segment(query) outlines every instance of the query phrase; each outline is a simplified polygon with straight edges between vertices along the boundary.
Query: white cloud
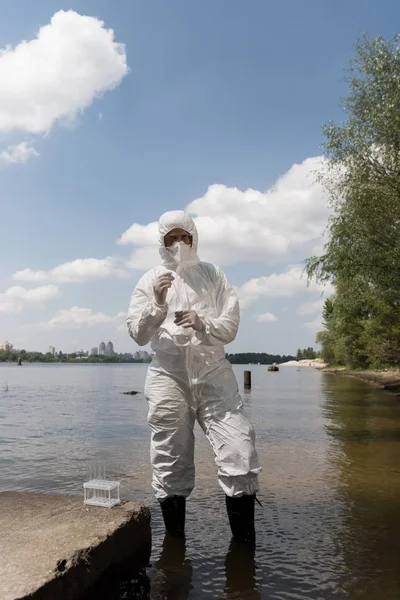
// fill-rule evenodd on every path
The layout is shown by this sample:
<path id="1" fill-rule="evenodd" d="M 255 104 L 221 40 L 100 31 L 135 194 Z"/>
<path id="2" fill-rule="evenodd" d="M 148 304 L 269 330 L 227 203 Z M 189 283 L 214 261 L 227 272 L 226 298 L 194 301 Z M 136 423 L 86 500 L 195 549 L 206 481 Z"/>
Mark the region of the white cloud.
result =
<path id="1" fill-rule="evenodd" d="M 59 265 L 46 271 L 36 271 L 29 268 L 15 272 L 12 278 L 17 281 L 36 282 L 74 283 L 106 278 L 111 276 L 124 277 L 129 276 L 126 272 L 118 266 L 118 260 L 113 257 L 108 257 L 104 259 L 97 259 L 93 258 L 79 259 Z"/>
<path id="2" fill-rule="evenodd" d="M 296 311 L 300 315 L 311 315 L 317 313 L 322 313 L 322 311 L 325 301 L 327 295 L 325 293 L 324 296 L 326 296 L 318 300 L 300 305 Z"/>
<path id="3" fill-rule="evenodd" d="M 319 184 L 315 182 L 315 172 L 326 164 L 323 157 L 313 157 L 294 165 L 266 192 L 250 189 L 244 191 L 219 184 L 210 186 L 204 196 L 191 202 L 186 209 L 195 216 L 195 221 L 199 231 L 200 255 L 203 260 L 224 265 L 234 264 L 246 261 L 259 262 L 281 262 L 306 257 L 321 243 L 321 236 L 325 229 L 329 213 L 326 193 Z M 143 269 L 157 265 L 157 224 L 153 222 L 147 225 L 134 224 L 117 240 L 121 244 L 132 244 L 134 248 L 130 266 Z"/>
<path id="4" fill-rule="evenodd" d="M 318 256 L 322 255 L 325 251 L 325 242 L 326 241 L 322 240 L 321 241 L 312 247 L 310 255 L 317 256 Z"/>
<path id="5" fill-rule="evenodd" d="M 325 301 L 334 291 L 334 286 L 330 284 L 324 287 L 324 295 L 317 300 L 311 302 L 303 303 L 297 308 L 296 313 L 303 316 L 307 315 L 314 316 L 313 320 L 303 323 L 304 327 L 314 332 L 320 331 L 323 327 L 322 318 L 322 314 Z"/>
<path id="6" fill-rule="evenodd" d="M 267 297 L 290 297 L 302 293 L 322 293 L 327 294 L 331 293 L 332 287 L 330 284 L 324 286 L 313 281 L 307 287 L 307 280 L 302 267 L 299 265 L 289 266 L 287 271 L 279 274 L 275 273 L 270 275 L 252 279 L 246 282 L 242 285 L 236 288 L 237 293 L 239 297 L 241 307 L 245 308 L 260 298 Z"/>
<path id="7" fill-rule="evenodd" d="M 47 301 L 55 298 L 60 295 L 59 289 L 54 285 L 47 285 L 28 290 L 20 286 L 15 286 L 8 288 L 5 292 L 0 294 L 0 312 L 9 313 L 22 311 L 25 305 L 42 305 Z"/>
<path id="8" fill-rule="evenodd" d="M 134 223 L 128 230 L 124 232 L 117 242 L 118 244 L 123 245 L 133 244 L 136 248 L 126 266 L 129 268 L 144 269 L 153 267 L 159 263 L 158 241 L 158 224 L 154 222 L 144 226 Z"/>
<path id="9" fill-rule="evenodd" d="M 254 318 L 258 321 L 256 322 L 263 323 L 274 322 L 278 321 L 278 318 L 270 312 L 267 312 L 262 314 L 256 315 L 254 315 Z"/>
<path id="10" fill-rule="evenodd" d="M 31 146 L 29 142 L 24 141 L 16 145 L 8 147 L 8 148 L 0 153 L 0 165 L 7 166 L 11 164 L 23 163 L 27 162 L 30 158 L 40 156 L 36 149 Z"/>
<path id="11" fill-rule="evenodd" d="M 72 329 L 87 326 L 92 326 L 110 323 L 118 322 L 126 317 L 126 313 L 119 313 L 115 316 L 110 316 L 100 312 L 95 313 L 89 308 L 83 308 L 75 306 L 71 308 L 59 310 L 47 323 L 42 323 L 37 326 L 44 326 L 49 328 Z"/>
<path id="12" fill-rule="evenodd" d="M 136 246 L 142 246 L 144 247 L 153 245 L 157 245 L 158 235 L 158 223 L 153 222 L 145 226 L 135 223 L 126 231 L 122 235 L 117 243 L 124 245 L 125 244 L 132 244 Z"/>
<path id="13" fill-rule="evenodd" d="M 304 323 L 304 327 L 311 330 L 315 332 L 319 331 L 323 329 L 322 316 L 323 308 L 326 298 L 330 296 L 333 292 L 333 286 L 331 285 L 328 289 L 323 298 L 313 302 L 303 304 L 299 306 L 296 312 L 300 315 L 315 315 L 313 320 Z"/>
<path id="14" fill-rule="evenodd" d="M 73 119 L 106 91 L 115 88 L 128 73 L 125 46 L 114 41 L 114 32 L 110 29 L 105 29 L 104 23 L 95 17 L 83 16 L 72 10 L 66 11 L 60 10 L 53 15 L 49 24 L 40 28 L 35 39 L 20 42 L 16 47 L 7 46 L 0 53 L 0 132 L 21 131 L 37 134 L 47 133 L 60 119 Z"/>
<path id="15" fill-rule="evenodd" d="M 120 323 L 116 326 L 117 331 L 125 333 L 127 332 L 126 317 L 127 319 L 127 312 L 121 312 L 116 315 L 115 320 L 118 324 L 118 322 Z"/>
<path id="16" fill-rule="evenodd" d="M 304 327 L 313 331 L 313 332 L 317 332 L 323 329 L 322 323 L 322 319 L 321 314 L 319 314 L 312 321 L 304 323 Z"/>

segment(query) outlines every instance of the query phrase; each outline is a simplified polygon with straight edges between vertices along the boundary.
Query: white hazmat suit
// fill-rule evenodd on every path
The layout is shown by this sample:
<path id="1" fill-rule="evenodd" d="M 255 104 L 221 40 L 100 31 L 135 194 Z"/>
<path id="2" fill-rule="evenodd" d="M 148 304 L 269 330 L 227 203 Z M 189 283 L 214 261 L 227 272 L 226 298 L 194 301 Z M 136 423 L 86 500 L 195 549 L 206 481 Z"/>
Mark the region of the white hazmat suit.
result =
<path id="1" fill-rule="evenodd" d="M 245 414 L 236 379 L 230 364 L 225 358 L 224 344 L 231 342 L 236 336 L 240 318 L 238 300 L 235 292 L 220 268 L 211 264 L 200 262 L 197 256 L 197 230 L 191 217 L 183 211 L 172 211 L 163 215 L 159 222 L 159 234 L 161 265 L 143 275 L 133 293 L 127 319 L 129 333 L 139 346 L 150 343 L 155 355 L 148 371 L 145 388 L 149 408 L 148 419 L 151 429 L 151 458 L 153 473 L 152 486 L 159 501 L 172 496 L 188 497 L 194 486 L 194 423 L 197 418 L 214 451 L 219 483 L 226 495 L 232 497 L 254 494 L 258 491 L 259 462 L 255 449 L 255 436 L 253 428 Z M 153 285 L 158 276 L 172 271 L 174 279 L 164 307 L 156 304 Z M 204 330 L 185 329 L 174 324 L 175 311 L 195 310 L 204 325 Z M 182 242 L 176 243 L 170 248 L 165 247 L 164 236 L 176 228 L 184 229 L 192 236 L 192 246 L 187 246 Z"/>

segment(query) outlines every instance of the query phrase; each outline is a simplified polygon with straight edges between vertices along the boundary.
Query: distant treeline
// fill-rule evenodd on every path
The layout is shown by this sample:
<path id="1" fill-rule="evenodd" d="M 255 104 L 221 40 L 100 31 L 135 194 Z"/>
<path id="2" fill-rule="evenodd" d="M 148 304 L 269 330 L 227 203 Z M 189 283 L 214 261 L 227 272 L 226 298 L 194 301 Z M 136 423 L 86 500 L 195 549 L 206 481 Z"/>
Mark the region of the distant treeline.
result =
<path id="1" fill-rule="evenodd" d="M 66 354 L 59 352 L 55 354 L 49 353 L 44 354 L 39 352 L 28 352 L 24 350 L 18 351 L 8 351 L 0 350 L 0 362 L 16 362 L 20 360 L 23 362 L 34 362 L 57 363 L 55 362 L 70 363 L 143 363 L 150 362 L 150 359 L 135 359 L 129 354 L 116 354 L 112 356 L 98 355 L 83 356 L 77 353 Z"/>
<path id="2" fill-rule="evenodd" d="M 227 360 L 232 364 L 262 364 L 264 365 L 276 363 L 278 364 L 293 360 L 295 360 L 295 357 L 290 355 L 275 355 L 264 353 L 240 353 L 236 354 L 226 354 Z"/>
<path id="3" fill-rule="evenodd" d="M 20 351 L 8 351 L 0 350 L 0 362 L 15 362 L 19 361 L 31 363 L 35 362 L 54 363 L 146 363 L 151 362 L 151 357 L 144 359 L 135 359 L 129 353 L 125 354 L 116 354 L 112 356 L 98 355 L 83 356 L 78 353 L 65 354 L 61 352 L 55 354 L 47 353 Z M 241 353 L 237 354 L 227 354 L 226 357 L 229 362 L 233 364 L 266 364 L 281 363 L 295 359 L 295 357 L 290 355 L 275 355 L 263 353 Z"/>

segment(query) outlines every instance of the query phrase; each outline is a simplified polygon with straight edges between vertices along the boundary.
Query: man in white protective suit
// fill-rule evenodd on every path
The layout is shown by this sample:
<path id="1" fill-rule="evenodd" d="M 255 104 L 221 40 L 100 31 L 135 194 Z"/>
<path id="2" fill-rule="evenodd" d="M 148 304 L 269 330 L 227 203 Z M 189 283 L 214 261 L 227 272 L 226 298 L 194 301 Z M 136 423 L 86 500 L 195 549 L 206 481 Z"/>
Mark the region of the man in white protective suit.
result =
<path id="1" fill-rule="evenodd" d="M 217 266 L 199 261 L 197 254 L 198 237 L 196 227 L 190 215 L 182 211 L 173 211 L 163 214 L 159 221 L 159 237 L 161 265 L 147 272 L 139 281 L 132 295 L 127 321 L 129 333 L 138 345 L 143 346 L 150 342 L 155 354 L 147 375 L 145 393 L 149 405 L 148 420 L 151 430 L 151 458 L 153 473 L 152 485 L 160 504 L 167 532 L 175 536 L 184 535 L 185 503 L 194 486 L 194 425 L 196 418 L 214 450 L 219 483 L 225 493 L 228 516 L 234 538 L 249 542 L 255 541 L 254 510 L 260 468 L 255 446 L 255 434 L 252 426 L 245 414 L 236 379 L 230 364 L 225 358 L 224 346 L 236 338 L 240 316 L 237 296 L 222 270 Z"/>

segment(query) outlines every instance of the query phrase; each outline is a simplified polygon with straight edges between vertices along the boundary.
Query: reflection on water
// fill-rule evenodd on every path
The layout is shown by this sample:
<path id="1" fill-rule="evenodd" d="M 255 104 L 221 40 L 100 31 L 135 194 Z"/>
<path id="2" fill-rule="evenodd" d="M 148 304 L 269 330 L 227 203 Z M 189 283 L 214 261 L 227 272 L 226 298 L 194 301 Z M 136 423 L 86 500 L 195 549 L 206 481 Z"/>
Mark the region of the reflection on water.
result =
<path id="1" fill-rule="evenodd" d="M 186 542 L 184 538 L 173 538 L 167 535 L 164 539 L 161 554 L 155 564 L 155 574 L 152 581 L 152 594 L 153 598 L 165 598 L 165 600 L 186 600 L 192 588 L 192 577 L 193 569 L 190 561 L 186 556 Z"/>
<path id="2" fill-rule="evenodd" d="M 260 588 L 256 581 L 255 550 L 255 546 L 245 544 L 232 540 L 229 549 L 225 562 L 225 576 L 226 580 L 225 587 L 225 594 L 224 598 L 247 598 L 250 600 L 257 600 L 261 598 L 260 592 Z"/>
<path id="3" fill-rule="evenodd" d="M 262 468 L 260 499 L 264 507 L 256 507 L 257 539 L 256 550 L 231 543 L 223 495 L 218 486 L 211 450 L 200 429 L 196 429 L 196 488 L 187 504 L 187 540 L 165 539 L 159 508 L 153 499 L 150 485 L 149 432 L 146 420 L 147 405 L 143 395 L 145 368 L 139 365 L 59 365 L 14 367 L 1 365 L 0 382 L 8 381 L 8 393 L 0 390 L 0 489 L 34 490 L 81 494 L 86 466 L 94 458 L 106 459 L 109 475 L 120 479 L 123 498 L 146 501 L 152 509 L 153 545 L 151 564 L 144 572 L 125 578 L 95 600 L 193 599 L 297 599 L 399 600 L 400 596 L 400 403 L 394 397 L 353 379 L 319 373 L 311 369 L 282 368 L 279 373 L 269 373 L 263 366 L 252 366 L 253 389 L 243 396 L 246 408 L 255 425 Z M 124 396 L 121 392 L 134 389 L 141 393 L 136 396 Z M 241 385 L 245 367 L 235 367 Z"/>
<path id="4" fill-rule="evenodd" d="M 337 493 L 342 506 L 341 527 L 337 542 L 338 550 L 343 557 L 345 567 L 342 585 L 350 597 L 355 599 L 400 598 L 400 517 L 399 512 L 400 490 L 399 482 L 400 468 L 400 402 L 389 395 L 365 386 L 361 396 L 360 388 L 353 380 L 340 377 L 325 379 L 323 387 L 324 400 L 322 409 L 327 420 L 326 430 L 332 440 L 331 457 L 332 464 L 339 474 Z"/>
<path id="5" fill-rule="evenodd" d="M 156 562 L 151 582 L 144 569 L 132 577 L 125 577 L 122 581 L 114 582 L 105 589 L 103 585 L 98 586 L 85 600 L 151 600 L 187 600 L 194 597 L 191 593 L 194 589 L 192 583 L 193 568 L 186 556 L 186 540 L 182 538 L 172 538 L 167 534 L 164 539 L 160 555 Z M 255 546 L 246 544 L 232 540 L 224 563 L 225 583 L 223 594 L 218 596 L 217 600 L 232 600 L 236 599 L 251 600 L 261 600 L 261 585 L 257 583 L 255 575 Z"/>

